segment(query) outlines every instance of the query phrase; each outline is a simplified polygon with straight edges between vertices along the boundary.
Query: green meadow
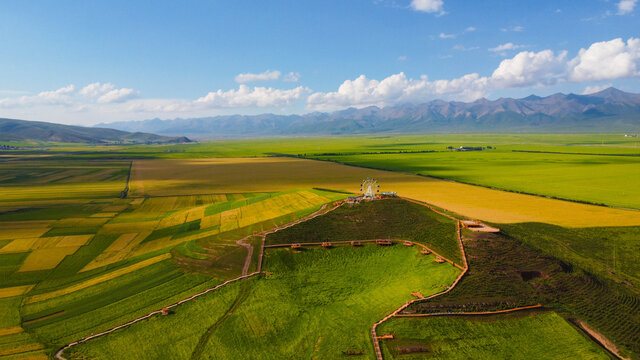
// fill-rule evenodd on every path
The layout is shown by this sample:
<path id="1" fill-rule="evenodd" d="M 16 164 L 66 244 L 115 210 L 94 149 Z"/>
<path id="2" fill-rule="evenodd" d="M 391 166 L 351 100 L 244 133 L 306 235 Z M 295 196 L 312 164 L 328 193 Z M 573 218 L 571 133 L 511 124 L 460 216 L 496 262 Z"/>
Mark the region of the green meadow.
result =
<path id="1" fill-rule="evenodd" d="M 358 248 L 344 246 L 327 250 L 321 247 L 311 247 L 299 252 L 288 249 L 267 250 L 264 261 L 265 275 L 229 286 L 194 302 L 178 307 L 173 315 L 161 317 L 133 325 L 127 329 L 80 345 L 72 350 L 83 356 L 118 359 L 129 357 L 142 359 L 171 358 L 270 359 L 276 356 L 282 358 L 339 358 L 349 351 L 363 352 L 366 358 L 374 358 L 369 326 L 411 298 L 411 292 L 422 292 L 425 296 L 443 290 L 460 272 L 449 264 L 437 264 L 432 257 L 420 254 L 417 248 L 410 248 L 399 245 L 388 247 L 368 245 Z M 227 296 L 241 292 L 233 304 L 229 305 Z M 142 344 L 134 340 L 149 336 L 154 340 Z M 227 311 L 225 315 L 220 315 L 221 307 Z M 173 346 L 177 339 L 178 346 Z"/>
<path id="2" fill-rule="evenodd" d="M 380 333 L 394 333 L 394 340 L 383 340 L 383 349 L 386 359 L 563 359 L 610 359 L 609 355 L 561 317 L 552 312 L 526 312 L 519 314 L 513 314 L 482 316 L 441 316 L 422 318 L 393 318 L 379 327 Z"/>
<path id="3" fill-rule="evenodd" d="M 316 158 L 348 164 L 436 177 L 472 184 L 513 191 L 571 200 L 629 208 L 640 209 L 640 156 L 571 155 L 567 154 L 518 152 L 499 148 L 494 150 L 474 151 L 445 151 L 429 153 L 419 153 L 356 155 L 341 155 L 321 156 Z M 551 151 L 541 147 L 537 147 L 542 151 Z"/>

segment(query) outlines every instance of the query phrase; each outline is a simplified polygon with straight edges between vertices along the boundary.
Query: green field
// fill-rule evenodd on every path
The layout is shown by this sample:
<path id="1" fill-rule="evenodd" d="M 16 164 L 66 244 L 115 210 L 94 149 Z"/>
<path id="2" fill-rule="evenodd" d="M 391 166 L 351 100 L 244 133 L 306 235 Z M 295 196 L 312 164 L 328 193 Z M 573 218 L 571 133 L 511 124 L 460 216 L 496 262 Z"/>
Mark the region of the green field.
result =
<path id="1" fill-rule="evenodd" d="M 369 245 L 360 248 L 340 247 L 328 250 L 316 246 L 297 253 L 289 249 L 268 250 L 265 257 L 264 268 L 266 276 L 230 286 L 197 302 L 177 308 L 175 314 L 134 325 L 128 329 L 78 346 L 74 351 L 90 357 L 122 359 L 127 358 L 151 359 L 162 358 L 188 358 L 194 351 L 198 356 L 190 358 L 253 359 L 270 359 L 276 354 L 283 358 L 337 358 L 343 356 L 343 351 L 363 350 L 367 358 L 374 358 L 369 326 L 411 298 L 411 292 L 420 291 L 425 295 L 440 291 L 456 277 L 459 270 L 447 264 L 437 264 L 431 256 L 421 255 L 416 248 L 409 248 L 398 245 L 386 248 Z M 230 312 L 223 318 L 211 316 L 219 313 L 220 300 L 241 292 L 234 305 L 225 307 Z M 153 335 L 153 341 L 142 344 L 134 339 Z"/>
<path id="2" fill-rule="evenodd" d="M 493 311 L 538 304 L 553 309 L 564 317 L 582 319 L 623 349 L 624 354 L 640 354 L 640 298 L 634 285 L 618 274 L 613 274 L 600 267 L 596 274 L 588 270 L 597 266 L 597 262 L 588 263 L 592 266 L 586 269 L 574 258 L 566 255 L 571 253 L 570 249 L 558 250 L 565 247 L 565 232 L 544 232 L 546 245 L 538 249 L 534 243 L 529 244 L 527 238 L 538 238 L 540 233 L 527 234 L 527 230 L 535 230 L 537 224 L 517 224 L 514 228 L 522 227 L 522 233 L 509 229 L 499 234 L 480 234 L 463 231 L 464 242 L 470 270 L 453 290 L 446 294 L 428 301 L 414 304 L 406 309 L 404 313 L 434 313 L 470 311 Z M 613 236 L 626 228 L 609 229 L 603 228 L 602 236 Z M 571 229 L 576 232 L 590 229 Z M 630 244 L 638 244 L 633 239 Z"/>
<path id="3" fill-rule="evenodd" d="M 511 314 L 505 315 L 450 317 L 444 316 L 421 318 L 393 318 L 379 327 L 379 332 L 394 334 L 394 340 L 383 340 L 383 351 L 387 359 L 522 359 L 609 359 L 609 355 L 554 312 L 530 313 L 525 311 L 524 314 Z"/>
<path id="4" fill-rule="evenodd" d="M 424 206 L 397 199 L 389 199 L 380 201 L 370 202 L 349 206 L 343 206 L 321 217 L 316 218 L 296 226 L 268 235 L 266 240 L 266 244 L 272 244 L 360 240 L 385 238 L 409 240 L 427 245 L 441 255 L 462 266 L 462 261 L 456 233 L 456 222 L 436 213 Z"/>
<path id="5" fill-rule="evenodd" d="M 264 156 L 281 155 L 330 160 L 561 198 L 640 209 L 640 149 L 634 140 L 615 135 L 456 135 L 371 136 L 330 138 L 229 140 L 186 145 L 102 146 L 59 144 L 38 144 L 23 150 L 2 151 L 0 166 L 0 359 L 48 357 L 60 346 L 157 309 L 241 274 L 248 250 L 236 242 L 243 237 L 258 250 L 261 238 L 252 234 L 297 220 L 349 195 L 336 190 L 357 190 L 358 181 L 373 170 L 320 161 Z M 380 171 L 388 180 L 382 186 L 470 216 L 500 221 L 501 235 L 480 235 L 463 231 L 471 271 L 446 295 L 408 307 L 407 313 L 496 310 L 541 303 L 555 313 L 509 320 L 505 325 L 458 319 L 443 320 L 467 322 L 472 333 L 488 325 L 498 339 L 501 328 L 514 329 L 510 345 L 525 347 L 536 357 L 537 344 L 530 344 L 522 334 L 555 331 L 555 337 L 567 340 L 561 347 L 586 355 L 594 345 L 582 346 L 560 317 L 581 319 L 613 341 L 628 355 L 640 355 L 640 264 L 639 226 L 612 226 L 636 223 L 637 212 L 542 199 L 421 177 Z M 209 358 L 266 358 L 279 353 L 285 358 L 335 358 L 350 350 L 372 356 L 369 326 L 420 291 L 426 296 L 449 285 L 459 270 L 399 245 L 384 249 L 368 245 L 361 248 L 340 245 L 332 249 L 308 248 L 296 254 L 287 249 L 267 250 L 264 269 L 268 274 L 235 284 L 177 308 L 174 315 L 152 319 L 71 350 L 90 357 Z M 327 214 L 267 236 L 267 244 L 395 238 L 419 242 L 461 265 L 454 222 L 419 205 L 399 200 L 387 200 L 342 207 Z M 441 336 L 451 349 L 469 349 L 485 358 L 486 351 L 470 345 L 447 325 Z M 447 146 L 491 146 L 490 151 L 452 152 Z M 497 353 L 510 351 L 489 338 L 485 343 Z M 417 324 L 410 326 L 416 338 L 430 335 Z M 248 271 L 256 270 L 259 252 L 254 251 Z M 140 337 L 156 339 L 141 347 Z M 128 183 L 130 188 L 126 198 L 120 198 Z M 553 214 L 539 220 L 535 213 Z M 561 358 L 562 351 L 548 353 Z"/>
<path id="6" fill-rule="evenodd" d="M 459 152 L 453 151 L 422 153 L 328 156 L 321 156 L 316 158 L 361 166 L 425 175 L 454 180 L 461 182 L 526 193 L 614 206 L 640 209 L 640 156 L 608 156 L 513 152 L 499 149 L 494 150 Z M 549 151 L 543 147 L 538 147 L 543 151 Z"/>

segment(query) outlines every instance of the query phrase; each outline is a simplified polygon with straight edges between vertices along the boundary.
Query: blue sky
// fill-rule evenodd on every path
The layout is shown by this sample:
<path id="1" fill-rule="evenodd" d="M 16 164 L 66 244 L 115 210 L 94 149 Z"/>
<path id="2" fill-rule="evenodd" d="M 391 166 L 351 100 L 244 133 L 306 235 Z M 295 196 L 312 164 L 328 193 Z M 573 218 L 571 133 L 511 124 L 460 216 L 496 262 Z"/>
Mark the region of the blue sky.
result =
<path id="1" fill-rule="evenodd" d="M 86 125 L 110 121 L 201 116 L 236 113 L 298 113 L 375 105 L 379 106 L 424 102 L 436 99 L 471 101 L 479 98 L 522 97 L 532 93 L 546 95 L 558 92 L 588 92 L 612 85 L 627 91 L 640 92 L 640 9 L 635 0 L 533 1 L 389 0 L 293 1 L 12 1 L 0 1 L 0 116 Z"/>

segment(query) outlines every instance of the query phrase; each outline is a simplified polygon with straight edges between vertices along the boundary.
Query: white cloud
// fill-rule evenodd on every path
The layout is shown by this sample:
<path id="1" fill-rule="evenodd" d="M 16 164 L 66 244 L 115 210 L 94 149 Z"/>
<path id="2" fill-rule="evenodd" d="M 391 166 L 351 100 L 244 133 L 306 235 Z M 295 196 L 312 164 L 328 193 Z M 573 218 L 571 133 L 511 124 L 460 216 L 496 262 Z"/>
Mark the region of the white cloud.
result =
<path id="1" fill-rule="evenodd" d="M 402 61 L 406 61 L 408 59 L 407 56 L 398 56 L 397 60 Z"/>
<path id="2" fill-rule="evenodd" d="M 112 83 L 104 83 L 96 82 L 88 85 L 81 89 L 78 94 L 91 99 L 95 99 L 99 103 L 110 103 L 123 102 L 138 97 L 139 93 L 133 89 L 127 88 L 123 88 L 117 89 Z"/>
<path id="3" fill-rule="evenodd" d="M 510 42 L 507 43 L 499 45 L 498 46 L 493 48 L 489 48 L 488 50 L 494 52 L 503 52 L 509 50 L 513 50 L 525 47 L 522 45 L 516 45 Z"/>
<path id="4" fill-rule="evenodd" d="M 433 13 L 444 13 L 443 6 L 444 5 L 442 0 L 412 0 L 410 6 L 413 10 L 422 12 Z"/>
<path id="5" fill-rule="evenodd" d="M 457 99 L 471 100 L 484 95 L 487 78 L 482 78 L 477 74 L 470 74 L 451 80 L 443 80 L 429 81 L 426 76 L 416 79 L 407 78 L 405 74 L 401 72 L 390 76 L 380 81 L 373 79 L 369 79 L 364 74 L 353 80 L 347 80 L 342 83 L 337 91 L 325 93 L 319 92 L 310 95 L 307 100 L 307 108 L 317 110 L 329 110 L 347 107 L 385 106 L 408 102 L 423 102 L 438 97 L 446 97 L 454 93 Z"/>
<path id="6" fill-rule="evenodd" d="M 514 27 L 506 28 L 502 28 L 501 31 L 504 32 L 511 32 L 509 31 L 516 32 L 520 32 L 524 31 L 524 27 L 522 26 L 512 26 Z"/>
<path id="7" fill-rule="evenodd" d="M 606 89 L 613 86 L 611 83 L 607 83 L 609 84 L 599 85 L 593 85 L 585 87 L 584 92 L 583 90 L 582 94 L 585 95 L 596 93 Z"/>
<path id="8" fill-rule="evenodd" d="M 569 62 L 570 69 L 569 76 L 569 80 L 577 82 L 605 80 L 622 78 L 635 77 L 640 75 L 638 69 L 640 61 L 640 38 L 631 38 L 625 43 L 621 38 L 613 39 L 614 40 L 593 43 L 588 49 L 581 49 L 576 57 Z"/>
<path id="9" fill-rule="evenodd" d="M 142 119 L 154 117 L 179 117 L 208 116 L 234 112 L 249 113 L 263 112 L 267 109 L 288 113 L 303 103 L 311 110 L 332 110 L 346 107 L 383 106 L 413 102 L 418 103 L 440 98 L 449 100 L 470 101 L 489 94 L 494 90 L 524 87 L 548 86 L 560 83 L 604 83 L 615 79 L 640 77 L 640 38 L 631 38 L 625 41 L 618 39 L 594 43 L 571 58 L 566 51 L 543 50 L 538 52 L 522 51 L 500 62 L 491 73 L 485 76 L 472 73 L 449 79 L 430 80 L 425 74 L 414 79 L 403 73 L 392 74 L 380 80 L 368 78 L 365 74 L 342 82 L 335 91 L 315 92 L 304 86 L 287 89 L 267 87 L 251 87 L 242 83 L 236 89 L 212 91 L 197 99 L 163 99 L 137 98 L 138 92 L 129 88 L 117 88 L 113 84 L 96 82 L 79 88 L 71 84 L 52 91 L 43 91 L 34 95 L 23 95 L 19 93 L 7 93 L 0 101 L 3 116 L 39 120 L 84 123 L 90 118 L 92 122 L 125 119 Z M 282 79 L 301 80 L 296 72 L 277 77 Z M 590 85 L 585 89 L 585 93 L 600 90 L 600 86 Z M 497 50 L 514 49 L 519 46 L 507 43 Z M 472 50 L 461 45 L 455 45 L 454 50 Z"/>
<path id="10" fill-rule="evenodd" d="M 195 104 L 202 105 L 215 108 L 220 107 L 234 107 L 238 108 L 247 107 L 276 107 L 289 105 L 299 100 L 311 90 L 301 86 L 288 90 L 260 87 L 251 88 L 245 85 L 240 85 L 238 89 L 232 89 L 227 91 L 219 90 L 212 92 L 194 101 Z"/>
<path id="11" fill-rule="evenodd" d="M 101 84 L 100 82 L 96 82 L 86 86 L 79 91 L 80 95 L 91 97 L 95 97 L 100 96 L 114 89 L 115 87 L 112 83 L 107 83 Z"/>
<path id="12" fill-rule="evenodd" d="M 455 36 L 457 35 L 453 34 L 440 33 L 439 36 L 440 39 L 452 39 L 457 37 Z"/>
<path id="13" fill-rule="evenodd" d="M 465 32 L 472 32 L 476 31 L 476 28 L 472 26 L 468 27 L 465 30 Z"/>
<path id="14" fill-rule="evenodd" d="M 634 9 L 637 2 L 637 0 L 622 0 L 617 4 L 618 10 L 618 14 L 621 15 L 627 14 L 632 12 Z"/>
<path id="15" fill-rule="evenodd" d="M 525 51 L 519 53 L 512 58 L 503 60 L 493 73 L 491 77 L 493 83 L 495 87 L 504 88 L 529 86 L 538 85 L 550 85 L 555 83 L 566 74 L 566 59 L 567 51 L 562 51 L 557 56 L 550 50 L 544 50 L 536 53 Z"/>
<path id="16" fill-rule="evenodd" d="M 236 83 L 241 83 L 254 82 L 263 81 L 276 80 L 280 78 L 281 72 L 277 70 L 271 71 L 272 70 L 267 70 L 261 73 L 244 73 L 238 74 L 235 78 Z"/>
<path id="17" fill-rule="evenodd" d="M 452 47 L 453 50 L 464 51 L 470 51 L 479 49 L 479 47 L 475 46 L 470 47 L 466 47 L 463 45 L 457 44 Z"/>
<path id="18" fill-rule="evenodd" d="M 285 82 L 299 82 L 301 78 L 301 76 L 299 73 L 295 72 L 289 72 L 288 74 L 284 75 L 283 80 Z"/>
<path id="19" fill-rule="evenodd" d="M 99 97 L 98 96 L 97 103 L 110 103 L 123 102 L 134 98 L 138 96 L 138 92 L 132 89 L 128 88 L 124 88 L 120 89 L 115 89 L 110 91 Z"/>
<path id="20" fill-rule="evenodd" d="M 0 99 L 0 107 L 8 108 L 19 107 L 25 107 L 41 105 L 68 105 L 72 103 L 71 94 L 75 91 L 75 87 L 73 84 L 51 91 L 44 91 L 32 96 L 9 97 Z"/>

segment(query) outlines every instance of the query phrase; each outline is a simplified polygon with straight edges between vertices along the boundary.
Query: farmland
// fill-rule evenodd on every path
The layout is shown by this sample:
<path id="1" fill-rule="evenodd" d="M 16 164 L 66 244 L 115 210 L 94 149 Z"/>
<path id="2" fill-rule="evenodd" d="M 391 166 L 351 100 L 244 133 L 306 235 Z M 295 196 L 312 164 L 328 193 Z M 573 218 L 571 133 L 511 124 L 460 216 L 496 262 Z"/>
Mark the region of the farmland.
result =
<path id="1" fill-rule="evenodd" d="M 385 248 L 367 245 L 360 248 L 342 247 L 326 250 L 320 247 L 312 247 L 298 253 L 288 249 L 267 250 L 264 262 L 266 275 L 262 278 L 247 280 L 222 291 L 220 296 L 209 296 L 200 302 L 181 307 L 173 315 L 134 325 L 129 329 L 84 344 L 73 350 L 83 355 L 117 359 L 130 356 L 142 359 L 164 357 L 185 358 L 193 352 L 198 342 L 198 337 L 184 337 L 183 331 L 202 334 L 209 327 L 201 352 L 203 358 L 213 355 L 225 359 L 248 358 L 271 358 L 274 352 L 288 358 L 335 358 L 350 350 L 363 351 L 370 359 L 373 354 L 369 332 L 369 325 L 405 301 L 411 299 L 411 292 L 418 291 L 427 294 L 438 292 L 455 278 L 459 270 L 447 264 L 437 264 L 432 257 L 419 254 L 418 249 L 399 246 Z M 195 328 L 186 324 L 206 309 L 216 309 L 220 299 L 238 291 L 244 292 L 232 312 L 220 321 L 214 314 L 206 314 L 208 321 L 198 322 Z M 134 340 L 146 334 L 157 334 L 154 342 L 133 346 Z M 169 346 L 176 337 L 183 338 L 178 347 Z"/>
<path id="2" fill-rule="evenodd" d="M 503 359 L 507 358 L 520 359 L 564 359 L 568 358 L 591 359 L 610 359 L 605 351 L 592 343 L 558 315 L 552 312 L 516 314 L 485 316 L 448 317 L 444 316 L 424 318 L 395 318 L 384 324 L 379 331 L 386 333 L 394 333 L 394 340 L 384 340 L 385 358 L 394 359 L 421 359 L 426 358 L 449 359 Z"/>
<path id="3" fill-rule="evenodd" d="M 640 212 L 587 205 L 495 190 L 437 179 L 388 171 L 366 169 L 320 161 L 285 158 L 243 158 L 239 159 L 163 160 L 146 160 L 134 161 L 132 172 L 131 191 L 134 196 L 150 195 L 155 196 L 190 193 L 199 194 L 215 193 L 216 191 L 239 192 L 284 191 L 293 188 L 318 187 L 354 192 L 358 192 L 361 179 L 371 176 L 378 179 L 384 191 L 398 191 L 400 195 L 424 201 L 469 217 L 496 222 L 544 222 L 563 226 L 582 227 L 595 225 L 610 226 L 640 225 Z"/>
<path id="4" fill-rule="evenodd" d="M 21 192 L 9 180 L 1 190 L 11 194 L 1 206 L 0 219 L 0 298 L 4 315 L 0 329 L 0 356 L 22 356 L 45 357 L 62 344 L 118 324 L 219 283 L 241 273 L 247 250 L 235 241 L 255 231 L 289 222 L 317 210 L 324 204 L 343 198 L 345 194 L 312 189 L 292 189 L 282 192 L 227 193 L 118 199 L 126 185 L 130 162 L 91 161 L 79 162 L 48 159 L 26 162 L 7 172 L 7 179 L 27 179 L 24 185 L 33 191 Z M 201 259 L 215 259 L 215 266 L 199 269 L 197 262 Z M 113 190 L 102 193 L 103 185 Z M 61 186 L 56 192 L 51 186 Z"/>
<path id="5" fill-rule="evenodd" d="M 624 355 L 640 353 L 638 309 L 640 212 L 557 200 L 514 192 L 524 192 L 624 207 L 636 207 L 637 151 L 632 141 L 610 136 L 499 135 L 421 136 L 219 141 L 192 145 L 83 147 L 54 145 L 48 150 L 9 151 L 0 161 L 0 314 L 0 356 L 46 358 L 64 344 L 128 321 L 242 274 L 249 244 L 259 250 L 262 238 L 258 233 L 295 221 L 358 191 L 361 179 L 375 176 L 384 190 L 432 204 L 459 218 L 478 218 L 503 230 L 497 235 L 462 232 L 471 269 L 449 293 L 411 305 L 402 314 L 499 310 L 542 303 L 546 310 L 532 315 L 495 317 L 491 321 L 445 317 L 434 319 L 393 318 L 379 327 L 378 333 L 397 332 L 401 346 L 407 340 L 438 346 L 443 357 L 455 358 L 466 351 L 506 353 L 526 347 L 534 357 L 541 352 L 536 342 L 558 339 L 549 358 L 563 358 L 562 349 L 597 358 L 602 353 L 567 321 L 581 319 L 618 345 Z M 240 348 L 252 349 L 255 359 L 279 352 L 290 358 L 331 358 L 351 350 L 373 356 L 369 327 L 412 297 L 410 292 L 435 293 L 449 286 L 460 270 L 404 246 L 354 248 L 336 244 L 332 250 L 306 246 L 300 253 L 286 248 L 265 250 L 263 274 L 227 286 L 175 308 L 175 315 L 154 317 L 69 350 L 75 357 L 116 358 L 141 357 L 206 358 L 214 353 L 226 358 L 241 358 Z M 265 236 L 266 245 L 389 238 L 418 242 L 462 266 L 456 235 L 456 222 L 413 203 L 396 199 L 342 206 L 326 214 Z M 490 333 L 479 343 L 488 345 L 483 351 L 450 327 L 467 326 L 470 334 Z M 446 145 L 492 145 L 498 148 L 479 152 L 450 152 Z M 252 252 L 248 272 L 257 270 L 259 251 Z M 524 153 L 511 150 L 571 152 L 575 155 Z M 509 347 L 494 341 L 512 329 Z M 396 356 L 390 342 L 381 342 L 388 358 Z M 429 341 L 439 327 L 446 328 L 438 342 Z M 139 337 L 153 337 L 158 342 L 140 346 Z M 376 168 L 343 165 L 333 160 Z M 529 340 L 523 333 L 539 334 Z M 453 182 L 425 175 L 458 180 Z"/>

